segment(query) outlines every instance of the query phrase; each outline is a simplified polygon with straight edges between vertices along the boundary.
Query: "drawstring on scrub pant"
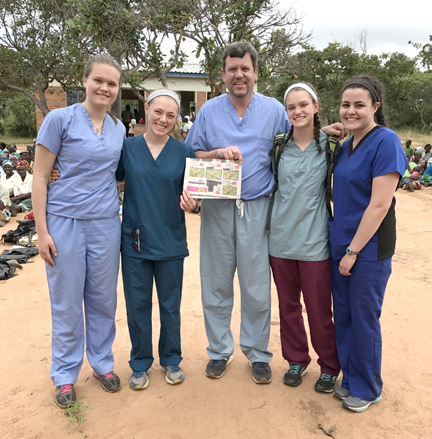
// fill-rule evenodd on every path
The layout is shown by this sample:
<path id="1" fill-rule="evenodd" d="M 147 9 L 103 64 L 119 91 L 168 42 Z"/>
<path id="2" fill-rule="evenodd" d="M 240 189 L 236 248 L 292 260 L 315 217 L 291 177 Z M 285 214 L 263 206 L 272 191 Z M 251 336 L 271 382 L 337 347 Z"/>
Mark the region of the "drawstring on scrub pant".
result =
<path id="1" fill-rule="evenodd" d="M 238 214 L 239 218 L 243 218 L 244 214 L 244 204 L 243 200 L 239 199 L 237 199 L 236 202 L 236 206 L 238 210 Z"/>

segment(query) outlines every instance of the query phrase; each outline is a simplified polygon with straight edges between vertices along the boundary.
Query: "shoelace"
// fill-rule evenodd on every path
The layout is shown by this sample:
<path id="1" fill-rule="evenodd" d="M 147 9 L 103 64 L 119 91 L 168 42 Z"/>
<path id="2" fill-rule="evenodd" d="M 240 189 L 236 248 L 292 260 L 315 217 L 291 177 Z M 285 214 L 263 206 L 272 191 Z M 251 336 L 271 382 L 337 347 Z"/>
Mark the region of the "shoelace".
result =
<path id="1" fill-rule="evenodd" d="M 144 371 L 138 371 L 136 372 L 135 372 L 131 375 L 136 378 L 137 378 L 141 376 L 146 372 Z"/>
<path id="2" fill-rule="evenodd" d="M 68 393 L 72 392 L 72 384 L 66 384 L 61 386 L 61 391 L 62 395 Z"/>
<path id="3" fill-rule="evenodd" d="M 322 375 L 321 373 L 320 379 L 322 379 L 324 381 L 332 381 L 333 378 L 334 377 L 328 374 L 323 373 Z"/>
<path id="4" fill-rule="evenodd" d="M 165 366 L 167 370 L 168 368 L 171 369 L 172 372 L 176 372 L 180 371 L 180 370 L 179 366 L 175 365 L 167 365 L 169 366 Z"/>
<path id="5" fill-rule="evenodd" d="M 300 374 L 301 370 L 301 366 L 299 365 L 290 365 L 289 373 L 294 374 Z"/>
<path id="6" fill-rule="evenodd" d="M 105 374 L 102 375 L 107 379 L 115 378 L 114 377 L 114 376 L 113 372 L 109 372 Z"/>

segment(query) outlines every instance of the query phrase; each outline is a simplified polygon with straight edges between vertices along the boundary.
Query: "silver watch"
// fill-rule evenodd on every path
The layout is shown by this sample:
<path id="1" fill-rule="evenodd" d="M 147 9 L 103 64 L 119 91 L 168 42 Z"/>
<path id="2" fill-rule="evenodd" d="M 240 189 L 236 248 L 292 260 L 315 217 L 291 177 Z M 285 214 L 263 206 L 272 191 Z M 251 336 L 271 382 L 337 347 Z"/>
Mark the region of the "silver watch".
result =
<path id="1" fill-rule="evenodd" d="M 352 250 L 350 246 L 349 245 L 346 249 L 346 254 L 358 256 L 360 253 L 361 252 L 356 252 Z"/>

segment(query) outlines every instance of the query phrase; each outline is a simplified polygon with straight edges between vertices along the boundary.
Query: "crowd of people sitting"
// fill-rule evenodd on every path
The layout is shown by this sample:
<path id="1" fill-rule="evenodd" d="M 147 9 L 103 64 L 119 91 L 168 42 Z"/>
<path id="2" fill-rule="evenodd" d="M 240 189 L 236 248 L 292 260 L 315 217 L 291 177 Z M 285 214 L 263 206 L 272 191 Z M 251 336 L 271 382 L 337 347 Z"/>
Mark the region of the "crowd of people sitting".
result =
<path id="1" fill-rule="evenodd" d="M 412 147 L 412 141 L 408 139 L 405 144 L 404 151 L 409 162 L 409 165 L 402 178 L 399 185 L 403 190 L 412 191 L 421 189 L 421 185 L 428 186 L 432 186 L 432 157 L 431 144 L 426 144 L 424 148 L 420 146 L 415 148 Z"/>
<path id="2" fill-rule="evenodd" d="M 14 143 L 8 145 L 1 141 L 0 146 L 0 227 L 5 225 L 9 221 L 10 217 L 16 216 L 18 212 L 27 212 L 32 210 L 32 182 L 33 178 L 32 173 L 34 158 L 34 145 L 28 145 L 26 150 L 20 152 Z"/>

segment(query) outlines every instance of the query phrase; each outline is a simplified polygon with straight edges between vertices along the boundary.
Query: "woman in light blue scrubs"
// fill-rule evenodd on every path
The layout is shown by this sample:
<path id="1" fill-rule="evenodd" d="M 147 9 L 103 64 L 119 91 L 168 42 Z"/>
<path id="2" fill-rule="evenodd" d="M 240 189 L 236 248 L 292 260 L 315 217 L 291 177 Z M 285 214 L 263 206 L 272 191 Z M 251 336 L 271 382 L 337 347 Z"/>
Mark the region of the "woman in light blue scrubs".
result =
<path id="1" fill-rule="evenodd" d="M 99 55 L 88 59 L 83 78 L 86 95 L 83 103 L 51 111 L 45 118 L 37 138 L 32 197 L 39 241 L 39 252 L 46 265 L 52 312 L 52 356 L 51 377 L 56 389 L 56 403 L 63 408 L 76 402 L 75 385 L 83 362 L 84 346 L 95 377 L 99 380 L 106 391 L 113 392 L 120 390 L 120 380 L 113 371 L 114 363 L 112 347 L 115 336 L 116 289 L 119 263 L 120 237 L 120 223 L 115 175 L 125 135 L 124 125 L 107 111 L 116 98 L 120 87 L 121 71 L 117 62 L 110 55 Z M 48 186 L 52 167 L 61 171 L 58 180 Z M 85 313 L 83 317 L 83 302 Z"/>
<path id="2" fill-rule="evenodd" d="M 339 153 L 334 175 L 334 217 L 329 222 L 332 265 L 332 287 L 337 348 L 343 374 L 342 384 L 335 391 L 335 396 L 343 401 L 343 407 L 356 412 L 365 411 L 370 405 L 380 402 L 382 389 L 381 368 L 382 346 L 380 319 L 385 290 L 391 271 L 391 261 L 395 248 L 396 235 L 395 202 L 394 193 L 408 163 L 397 134 L 386 127 L 383 111 L 382 88 L 377 80 L 368 76 L 359 76 L 347 81 L 343 90 L 340 111 L 340 118 L 346 129 L 351 131 L 352 137 L 344 142 Z"/>
<path id="3" fill-rule="evenodd" d="M 148 374 L 154 360 L 152 349 L 152 299 L 153 279 L 156 284 L 160 313 L 159 362 L 167 383 L 171 385 L 184 382 L 184 375 L 179 365 L 181 361 L 180 322 L 180 307 L 182 288 L 184 258 L 188 255 L 184 212 L 196 208 L 197 203 L 186 191 L 182 193 L 186 157 L 195 158 L 192 147 L 169 136 L 178 117 L 180 102 L 177 94 L 169 90 L 161 89 L 151 93 L 145 106 L 149 130 L 143 135 L 125 139 L 116 177 L 120 181 L 125 180 L 122 229 L 122 269 L 129 330 L 132 346 L 129 364 L 133 372 L 128 383 L 132 390 L 142 390 L 149 386 Z"/>

